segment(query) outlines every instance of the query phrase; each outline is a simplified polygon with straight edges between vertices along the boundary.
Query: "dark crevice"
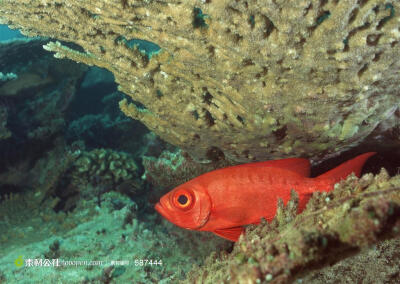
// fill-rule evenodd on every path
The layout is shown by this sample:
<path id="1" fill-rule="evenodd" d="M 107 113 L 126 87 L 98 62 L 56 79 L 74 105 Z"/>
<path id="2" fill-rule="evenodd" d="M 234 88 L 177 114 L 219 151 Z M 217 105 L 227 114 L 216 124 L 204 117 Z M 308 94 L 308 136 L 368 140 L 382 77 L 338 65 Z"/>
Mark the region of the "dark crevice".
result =
<path id="1" fill-rule="evenodd" d="M 343 40 L 344 46 L 343 52 L 344 51 L 349 51 L 349 42 L 350 38 L 356 34 L 358 32 L 369 28 L 370 27 L 370 23 L 365 23 L 365 24 L 350 31 L 347 37 Z"/>
<path id="2" fill-rule="evenodd" d="M 253 61 L 249 58 L 242 60 L 242 63 L 243 67 L 250 66 L 251 66 L 255 65 Z"/>
<path id="3" fill-rule="evenodd" d="M 206 153 L 206 157 L 210 160 L 215 161 L 213 162 L 223 160 L 225 159 L 225 156 L 222 150 L 217 147 L 213 146 L 214 147 L 209 148 Z"/>
<path id="4" fill-rule="evenodd" d="M 379 61 L 380 58 L 383 52 L 379 52 L 375 54 L 373 59 L 371 60 L 375 62 Z"/>
<path id="5" fill-rule="evenodd" d="M 210 56 L 214 57 L 215 55 L 215 47 L 211 45 L 208 47 L 208 50 L 210 54 Z"/>
<path id="6" fill-rule="evenodd" d="M 204 15 L 201 9 L 197 7 L 196 6 L 193 10 L 193 18 L 192 22 L 193 26 L 195 29 L 200 28 L 207 28 L 208 26 L 206 23 L 205 19 L 209 16 L 205 14 Z"/>
<path id="7" fill-rule="evenodd" d="M 263 17 L 265 25 L 264 31 L 263 35 L 264 39 L 268 38 L 271 34 L 276 28 L 273 23 L 268 17 L 264 16 Z"/>
<path id="8" fill-rule="evenodd" d="M 328 0 L 320 0 L 320 6 L 321 8 L 327 4 L 328 2 Z"/>
<path id="9" fill-rule="evenodd" d="M 308 7 L 306 7 L 304 11 L 303 16 L 307 16 L 307 15 L 312 8 L 313 8 L 313 4 L 311 2 Z"/>
<path id="10" fill-rule="evenodd" d="M 275 131 L 273 131 L 274 136 L 276 137 L 277 141 L 280 141 L 284 139 L 287 135 L 287 126 L 284 126 L 280 128 Z"/>
<path id="11" fill-rule="evenodd" d="M 262 77 L 265 77 L 266 76 L 268 72 L 268 68 L 264 66 L 263 68 L 263 72 L 262 70 L 261 72 L 256 74 L 255 77 L 258 79 Z"/>
<path id="12" fill-rule="evenodd" d="M 215 125 L 215 120 L 213 116 L 211 114 L 207 109 L 203 109 L 204 113 L 204 118 L 208 126 L 211 127 L 214 125 Z"/>
<path id="13" fill-rule="evenodd" d="M 365 70 L 366 72 L 368 68 L 368 64 L 365 64 L 358 72 L 357 74 L 359 78 L 360 77 L 365 73 Z"/>
<path id="14" fill-rule="evenodd" d="M 393 5 L 389 3 L 388 2 L 385 6 L 385 10 L 391 9 L 390 10 L 390 15 L 385 17 L 381 20 L 380 21 L 377 27 L 377 30 L 381 30 L 384 25 L 391 19 L 394 17 L 395 11 Z"/>
<path id="15" fill-rule="evenodd" d="M 193 116 L 195 119 L 196 120 L 200 119 L 199 118 L 199 115 L 197 111 L 198 110 L 195 110 L 191 112 Z"/>
<path id="16" fill-rule="evenodd" d="M 330 11 L 323 11 L 323 13 L 317 18 L 316 22 L 316 26 L 317 26 L 323 23 L 325 20 L 329 18 L 331 14 Z"/>
<path id="17" fill-rule="evenodd" d="M 254 29 L 255 25 L 255 17 L 254 15 L 250 15 L 249 18 L 248 22 L 249 22 L 251 29 Z"/>
<path id="18" fill-rule="evenodd" d="M 372 46 L 376 46 L 378 44 L 379 40 L 382 35 L 383 34 L 371 34 L 367 36 L 366 41 L 367 45 Z"/>
<path id="19" fill-rule="evenodd" d="M 213 97 L 210 93 L 206 90 L 203 96 L 203 103 L 206 103 L 207 105 L 211 105 Z"/>
<path id="20" fill-rule="evenodd" d="M 359 11 L 358 7 L 357 9 L 356 7 L 355 10 L 354 8 L 350 14 L 348 22 L 349 24 L 353 23 L 356 18 Z"/>
<path id="21" fill-rule="evenodd" d="M 160 99 L 164 96 L 162 92 L 161 91 L 157 89 L 156 92 L 156 96 L 159 100 Z"/>
<path id="22" fill-rule="evenodd" d="M 358 3 L 361 8 L 370 0 L 359 0 Z"/>
<path id="23" fill-rule="evenodd" d="M 239 115 L 237 115 L 236 119 L 241 123 L 244 125 L 245 125 L 244 119 Z"/>
<path id="24" fill-rule="evenodd" d="M 234 43 L 238 44 L 243 38 L 244 37 L 238 34 L 234 34 L 234 35 L 233 39 Z"/>

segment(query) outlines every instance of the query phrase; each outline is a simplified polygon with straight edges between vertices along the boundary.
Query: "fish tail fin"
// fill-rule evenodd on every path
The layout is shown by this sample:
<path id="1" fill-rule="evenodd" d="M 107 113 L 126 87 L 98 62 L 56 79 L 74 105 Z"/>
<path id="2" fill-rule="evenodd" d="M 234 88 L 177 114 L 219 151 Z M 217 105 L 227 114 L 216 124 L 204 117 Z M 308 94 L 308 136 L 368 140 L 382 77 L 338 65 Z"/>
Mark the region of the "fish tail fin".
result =
<path id="1" fill-rule="evenodd" d="M 372 156 L 376 154 L 376 152 L 368 152 L 363 154 L 362 154 L 350 160 L 343 163 L 337 167 L 317 177 L 319 179 L 331 179 L 335 180 L 335 183 L 341 180 L 342 179 L 344 179 L 352 173 L 353 173 L 358 177 L 360 177 L 361 172 L 364 165 L 367 160 Z"/>

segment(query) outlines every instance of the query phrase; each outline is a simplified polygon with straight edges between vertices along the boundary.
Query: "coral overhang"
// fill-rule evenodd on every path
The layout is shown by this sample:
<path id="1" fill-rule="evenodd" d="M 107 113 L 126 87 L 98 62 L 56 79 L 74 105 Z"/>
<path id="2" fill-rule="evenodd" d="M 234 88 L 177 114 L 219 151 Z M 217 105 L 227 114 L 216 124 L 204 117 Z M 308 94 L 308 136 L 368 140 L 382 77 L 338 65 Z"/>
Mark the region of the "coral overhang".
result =
<path id="1" fill-rule="evenodd" d="M 91 65 L 96 65 L 112 71 L 121 90 L 134 100 L 123 100 L 119 106 L 128 116 L 140 120 L 163 139 L 185 150 L 198 159 L 212 159 L 212 153 L 218 151 L 230 160 L 241 161 L 262 160 L 295 155 L 315 156 L 345 150 L 363 140 L 378 124 L 394 114 L 399 105 L 399 87 L 398 83 L 400 48 L 400 3 L 394 0 L 344 1 L 329 0 L 257 1 L 161 1 L 104 0 L 94 1 L 68 0 L 1 0 L 0 5 L 0 21 L 12 27 L 21 29 L 24 34 L 46 36 L 75 43 L 82 47 L 80 51 L 68 48 L 59 43 L 47 44 L 46 49 L 56 52 L 56 57 L 65 57 Z M 153 42 L 162 49 L 154 48 L 146 53 L 145 42 Z"/>

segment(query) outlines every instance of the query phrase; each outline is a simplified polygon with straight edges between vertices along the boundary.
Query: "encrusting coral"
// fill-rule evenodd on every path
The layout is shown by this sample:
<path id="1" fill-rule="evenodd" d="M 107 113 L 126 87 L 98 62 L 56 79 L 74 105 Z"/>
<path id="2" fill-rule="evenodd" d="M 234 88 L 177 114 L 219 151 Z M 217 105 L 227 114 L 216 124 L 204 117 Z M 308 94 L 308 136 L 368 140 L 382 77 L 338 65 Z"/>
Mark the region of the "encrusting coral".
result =
<path id="1" fill-rule="evenodd" d="M 377 175 L 368 174 L 358 179 L 353 175 L 336 185 L 334 190 L 329 193 L 314 193 L 304 212 L 296 217 L 297 205 L 297 195 L 293 192 L 291 201 L 285 207 L 281 201 L 279 205 L 277 215 L 271 224 L 265 221 L 258 225 L 252 225 L 248 227 L 245 234 L 240 237 L 231 254 L 219 256 L 215 255 L 210 256 L 206 265 L 199 269 L 194 269 L 188 278 L 187 283 L 285 283 L 296 279 L 300 281 L 313 268 L 322 267 L 339 261 L 357 253 L 361 249 L 383 240 L 399 237 L 400 233 L 400 175 L 390 178 L 384 169 Z M 395 260 L 391 265 L 395 273 L 387 274 L 392 283 L 397 283 L 400 279 L 399 267 Z M 390 263 L 383 262 L 387 267 Z"/>
<path id="2" fill-rule="evenodd" d="M 345 1 L 330 0 L 256 1 L 235 1 L 231 0 L 211 1 L 164 1 L 102 0 L 98 1 L 56 0 L 0 0 L 0 22 L 22 30 L 23 34 L 47 36 L 77 44 L 84 50 L 72 49 L 58 42 L 46 44 L 45 48 L 56 53 L 57 58 L 67 58 L 108 69 L 114 74 L 120 89 L 135 101 L 122 100 L 119 107 L 129 116 L 140 120 L 163 139 L 183 149 L 198 159 L 212 160 L 212 153 L 218 152 L 229 160 L 242 161 L 263 160 L 296 155 L 320 156 L 344 150 L 358 143 L 399 108 L 398 81 L 400 47 L 400 2 L 395 0 Z"/>

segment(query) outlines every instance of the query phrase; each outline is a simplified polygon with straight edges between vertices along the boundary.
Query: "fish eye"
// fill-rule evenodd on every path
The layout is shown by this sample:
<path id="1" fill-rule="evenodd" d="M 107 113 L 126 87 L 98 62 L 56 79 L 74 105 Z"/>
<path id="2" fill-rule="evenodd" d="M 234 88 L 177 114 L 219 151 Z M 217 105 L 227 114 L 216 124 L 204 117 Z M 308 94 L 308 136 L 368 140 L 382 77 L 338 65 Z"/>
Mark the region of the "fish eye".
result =
<path id="1" fill-rule="evenodd" d="M 180 190 L 179 190 L 174 194 L 173 201 L 174 205 L 180 209 L 189 210 L 192 206 L 194 202 L 194 198 L 192 193 L 188 190 L 184 189 Z"/>
<path id="2" fill-rule="evenodd" d="M 186 195 L 181 194 L 180 196 L 179 194 L 178 201 L 181 205 L 185 205 L 188 201 L 189 200 Z"/>

